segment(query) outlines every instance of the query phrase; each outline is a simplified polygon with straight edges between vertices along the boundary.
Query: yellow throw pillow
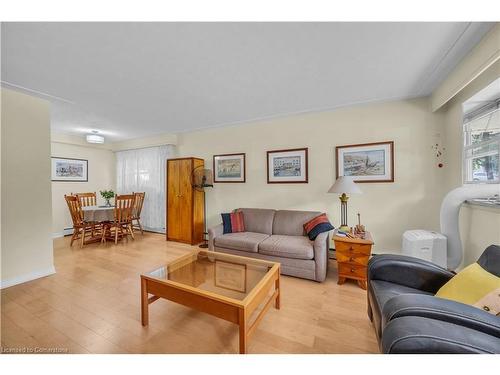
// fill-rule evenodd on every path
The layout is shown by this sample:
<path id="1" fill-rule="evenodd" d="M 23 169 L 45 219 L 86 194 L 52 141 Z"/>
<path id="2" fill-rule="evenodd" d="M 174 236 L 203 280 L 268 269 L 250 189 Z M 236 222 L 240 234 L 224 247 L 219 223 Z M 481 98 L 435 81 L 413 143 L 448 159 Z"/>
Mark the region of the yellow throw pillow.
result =
<path id="1" fill-rule="evenodd" d="M 440 288 L 435 296 L 471 305 L 475 304 L 484 297 L 496 289 L 500 288 L 500 278 L 486 271 L 479 264 L 475 263 L 468 266 L 461 271 Z"/>

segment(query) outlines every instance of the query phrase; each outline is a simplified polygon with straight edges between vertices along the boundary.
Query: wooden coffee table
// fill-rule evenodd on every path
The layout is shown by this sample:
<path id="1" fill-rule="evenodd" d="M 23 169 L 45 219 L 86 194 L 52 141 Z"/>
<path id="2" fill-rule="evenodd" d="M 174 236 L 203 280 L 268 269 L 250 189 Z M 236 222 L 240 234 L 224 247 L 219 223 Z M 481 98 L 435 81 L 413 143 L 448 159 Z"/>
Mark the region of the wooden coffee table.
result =
<path id="1" fill-rule="evenodd" d="M 276 309 L 280 309 L 280 264 L 272 262 L 209 251 L 195 250 L 194 251 L 152 271 L 141 275 L 141 291 L 142 325 L 147 327 L 149 319 L 148 305 L 160 298 L 166 299 L 215 316 L 239 325 L 239 351 L 242 355 L 247 352 L 247 343 L 249 338 L 254 332 L 258 324 L 273 302 Z M 256 309 L 263 304 L 262 308 L 257 314 Z"/>

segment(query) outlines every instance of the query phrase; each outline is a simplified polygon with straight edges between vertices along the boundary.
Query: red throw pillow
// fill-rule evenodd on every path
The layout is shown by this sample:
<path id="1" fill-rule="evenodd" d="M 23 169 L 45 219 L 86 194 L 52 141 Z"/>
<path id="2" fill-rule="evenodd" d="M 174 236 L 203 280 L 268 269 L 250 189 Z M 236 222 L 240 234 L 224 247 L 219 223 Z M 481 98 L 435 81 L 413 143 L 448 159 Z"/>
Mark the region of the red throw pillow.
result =
<path id="1" fill-rule="evenodd" d="M 240 232 L 244 232 L 245 230 L 243 213 L 239 211 L 230 214 L 231 228 L 232 233 Z"/>

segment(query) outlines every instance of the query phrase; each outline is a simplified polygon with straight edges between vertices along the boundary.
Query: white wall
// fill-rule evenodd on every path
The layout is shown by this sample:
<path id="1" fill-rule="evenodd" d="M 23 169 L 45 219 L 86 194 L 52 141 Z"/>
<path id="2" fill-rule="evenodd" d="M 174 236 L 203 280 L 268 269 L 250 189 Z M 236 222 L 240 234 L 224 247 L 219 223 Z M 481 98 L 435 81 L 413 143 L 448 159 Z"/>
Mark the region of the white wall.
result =
<path id="1" fill-rule="evenodd" d="M 2 220 L 1 235 L 1 284 L 2 288 L 39 277 L 54 273 L 51 233 L 50 136 L 50 113 L 49 102 L 14 91 L 2 88 L 1 93 L 1 189 L 1 216 Z"/>
<path id="2" fill-rule="evenodd" d="M 53 214 L 52 227 L 53 236 L 61 236 L 65 228 L 72 227 L 72 223 L 68 208 L 64 199 L 65 194 L 84 192 L 96 192 L 97 196 L 98 204 L 104 204 L 104 200 L 101 197 L 99 191 L 112 189 L 116 192 L 116 162 L 114 152 L 101 148 L 89 147 L 56 142 L 51 142 L 51 156 L 58 157 L 84 159 L 88 160 L 88 182 L 52 182 L 52 210 Z"/>
<path id="3" fill-rule="evenodd" d="M 462 103 L 495 80 L 500 77 L 500 61 L 498 61 L 475 79 L 438 112 L 444 115 L 443 140 L 446 148 L 445 155 L 446 162 L 444 172 L 443 186 L 446 192 L 462 185 L 462 158 L 463 136 L 463 118 Z M 487 246 L 493 244 L 500 245 L 500 209 L 496 208 L 489 209 L 470 205 L 464 205 L 461 210 L 460 219 L 460 231 L 464 253 L 464 259 L 462 267 L 475 262 Z"/>
<path id="4" fill-rule="evenodd" d="M 443 193 L 442 186 L 443 170 L 438 168 L 432 147 L 441 132 L 442 114 L 432 114 L 428 98 L 358 106 L 329 112 L 306 114 L 236 126 L 186 133 L 177 135 L 179 156 L 203 157 L 208 168 L 212 169 L 212 155 L 217 154 L 246 152 L 247 169 L 246 184 L 215 184 L 214 188 L 207 191 L 208 226 L 221 222 L 219 214 L 240 207 L 266 207 L 280 209 L 292 209 L 315 210 L 327 212 L 334 225 L 339 226 L 340 204 L 337 196 L 326 192 L 335 179 L 335 146 L 391 140 L 395 142 L 395 183 L 361 183 L 362 195 L 352 196 L 349 202 L 349 223 L 354 225 L 356 212 L 360 211 L 363 222 L 372 233 L 375 240 L 375 252 L 400 252 L 402 232 L 411 228 L 439 230 L 439 207 Z M 266 184 L 266 150 L 309 147 L 309 184 Z"/>
<path id="5" fill-rule="evenodd" d="M 464 252 L 464 257 L 461 268 L 476 262 L 486 247 L 493 244 L 500 245 L 500 209 L 464 204 L 461 209 L 460 214 L 460 230 Z"/>

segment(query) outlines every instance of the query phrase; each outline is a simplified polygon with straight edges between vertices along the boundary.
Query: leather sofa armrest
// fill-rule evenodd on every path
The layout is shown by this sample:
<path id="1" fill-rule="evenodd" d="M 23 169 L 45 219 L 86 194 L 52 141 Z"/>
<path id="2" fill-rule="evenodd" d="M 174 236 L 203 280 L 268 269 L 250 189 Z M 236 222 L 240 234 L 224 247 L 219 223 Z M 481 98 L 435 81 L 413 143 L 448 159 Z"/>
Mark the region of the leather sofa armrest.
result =
<path id="1" fill-rule="evenodd" d="M 326 278 L 328 266 L 328 261 L 329 239 L 329 232 L 320 233 L 315 239 L 313 246 L 314 253 L 315 267 L 315 280 L 319 282 L 323 282 Z"/>
<path id="2" fill-rule="evenodd" d="M 224 225 L 220 224 L 216 226 L 208 229 L 208 250 L 210 251 L 214 251 L 214 239 L 219 236 L 223 235 L 223 226 Z"/>
<path id="3" fill-rule="evenodd" d="M 420 317 L 413 317 L 408 316 L 398 318 L 393 320 L 385 327 L 380 345 L 383 353 L 416 354 L 470 354 L 474 353 L 491 354 L 500 353 L 500 339 L 490 335 L 465 327 L 446 322 Z"/>
<path id="4" fill-rule="evenodd" d="M 395 319 L 405 316 L 418 316 L 451 323 L 479 331 L 496 337 L 500 339 L 500 319 L 493 315 L 478 308 L 466 304 L 429 295 L 403 294 L 392 298 L 384 304 L 382 314 L 383 326 Z"/>
<path id="5" fill-rule="evenodd" d="M 435 294 L 439 289 L 443 285 L 455 275 L 453 273 L 433 263 L 417 258 L 400 255 L 382 254 L 384 255 L 377 255 L 370 259 L 368 266 L 368 283 L 371 280 L 381 280 L 417 289 Z"/>
<path id="6" fill-rule="evenodd" d="M 489 245 L 485 250 L 480 257 L 477 262 L 482 268 L 495 275 L 500 278 L 500 245 Z"/>

